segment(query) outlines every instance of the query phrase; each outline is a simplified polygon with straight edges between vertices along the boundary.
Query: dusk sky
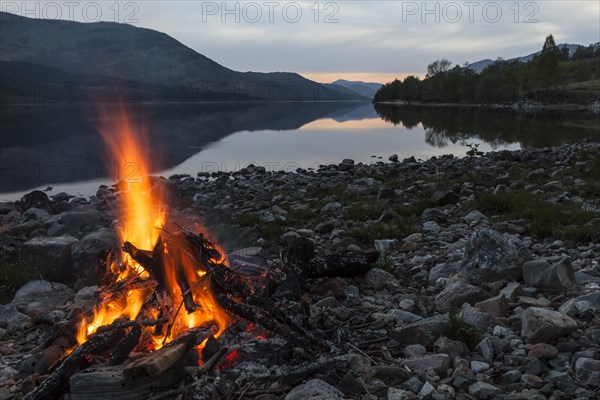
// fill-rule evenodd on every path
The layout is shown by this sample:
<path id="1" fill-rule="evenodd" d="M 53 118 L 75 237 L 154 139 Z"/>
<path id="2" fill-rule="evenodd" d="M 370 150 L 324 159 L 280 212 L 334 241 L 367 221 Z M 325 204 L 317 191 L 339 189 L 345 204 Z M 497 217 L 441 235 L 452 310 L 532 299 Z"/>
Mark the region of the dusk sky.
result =
<path id="1" fill-rule="evenodd" d="M 596 0 L 562 1 L 454 1 L 432 2 L 347 0 L 330 2 L 298 1 L 249 1 L 239 2 L 163 1 L 120 2 L 116 8 L 113 1 L 83 2 L 26 2 L 27 11 L 21 2 L 2 2 L 2 10 L 53 19 L 57 17 L 79 21 L 117 21 L 164 32 L 204 55 L 227 67 L 241 71 L 294 71 L 314 80 L 328 82 L 340 78 L 384 82 L 411 74 L 423 75 L 429 62 L 439 58 L 448 58 L 456 65 L 500 56 L 506 58 L 525 55 L 540 50 L 546 35 L 552 33 L 558 43 L 589 44 L 600 40 L 600 3 Z"/>

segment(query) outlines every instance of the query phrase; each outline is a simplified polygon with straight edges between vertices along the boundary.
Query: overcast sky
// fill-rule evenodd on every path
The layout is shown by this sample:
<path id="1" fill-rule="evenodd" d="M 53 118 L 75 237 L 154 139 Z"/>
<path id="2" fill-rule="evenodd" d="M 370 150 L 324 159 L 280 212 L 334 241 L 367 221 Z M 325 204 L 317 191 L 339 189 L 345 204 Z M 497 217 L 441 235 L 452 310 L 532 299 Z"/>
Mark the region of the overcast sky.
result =
<path id="1" fill-rule="evenodd" d="M 224 3 L 220 1 L 166 1 L 148 0 L 118 3 L 115 7 L 115 1 L 78 2 L 41 2 L 1 1 L 2 10 L 54 19 L 60 14 L 60 18 L 81 21 L 117 21 L 165 32 L 186 45 L 225 66 L 240 71 L 294 71 L 317 81 L 332 81 L 339 78 L 369 80 L 384 82 L 413 73 L 423 74 L 428 63 L 439 58 L 448 58 L 456 64 L 501 56 L 507 58 L 525 55 L 541 49 L 545 36 L 551 32 L 558 43 L 589 44 L 600 40 L 600 4 L 599 0 L 483 1 L 367 1 L 355 0 L 333 1 L 248 1 Z"/>

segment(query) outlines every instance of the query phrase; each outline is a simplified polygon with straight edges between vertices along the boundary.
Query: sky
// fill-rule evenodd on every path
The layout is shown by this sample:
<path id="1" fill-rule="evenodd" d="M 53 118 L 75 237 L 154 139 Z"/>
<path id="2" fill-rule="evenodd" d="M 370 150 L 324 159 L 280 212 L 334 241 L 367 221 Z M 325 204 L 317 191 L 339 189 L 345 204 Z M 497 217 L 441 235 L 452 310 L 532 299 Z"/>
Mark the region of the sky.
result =
<path id="1" fill-rule="evenodd" d="M 321 82 L 329 82 L 339 79 L 372 81 L 383 83 L 412 74 L 423 76 L 429 63 L 440 58 L 448 58 L 456 64 L 500 57 L 509 58 L 526 55 L 541 49 L 546 36 L 552 32 L 557 43 L 589 44 L 600 41 L 600 0 L 480 1 L 374 1 L 360 0 L 326 1 L 201 1 L 197 0 L 177 1 L 146 0 L 138 1 L 68 1 L 0 1 L 0 10 L 38 18 L 74 20 L 84 22 L 108 21 L 126 23 L 167 33 L 187 46 L 229 68 L 240 71 L 292 71 Z"/>

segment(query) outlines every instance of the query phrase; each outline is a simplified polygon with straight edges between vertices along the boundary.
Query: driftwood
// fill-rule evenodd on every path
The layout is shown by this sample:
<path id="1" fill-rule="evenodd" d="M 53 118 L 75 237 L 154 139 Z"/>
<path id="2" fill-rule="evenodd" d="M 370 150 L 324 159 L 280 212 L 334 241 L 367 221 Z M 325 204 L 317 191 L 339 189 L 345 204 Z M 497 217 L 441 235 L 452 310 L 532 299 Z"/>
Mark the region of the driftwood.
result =
<path id="1" fill-rule="evenodd" d="M 124 335 L 124 329 L 116 329 L 105 332 L 94 334 L 90 339 L 78 347 L 68 356 L 64 360 L 58 368 L 45 380 L 36 388 L 25 396 L 24 399 L 29 400 L 44 400 L 56 398 L 64 393 L 70 377 L 77 371 L 85 367 L 88 363 L 88 356 L 92 354 L 101 354 L 108 351 L 122 339 Z"/>

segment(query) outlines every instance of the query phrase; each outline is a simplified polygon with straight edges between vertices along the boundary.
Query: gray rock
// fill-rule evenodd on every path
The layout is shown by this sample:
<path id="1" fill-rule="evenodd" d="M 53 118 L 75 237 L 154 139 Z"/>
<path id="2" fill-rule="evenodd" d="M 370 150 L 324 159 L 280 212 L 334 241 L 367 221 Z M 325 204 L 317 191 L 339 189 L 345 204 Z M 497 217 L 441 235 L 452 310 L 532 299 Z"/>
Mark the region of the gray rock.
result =
<path id="1" fill-rule="evenodd" d="M 471 236 L 465 248 L 464 259 L 458 270 L 465 275 L 474 284 L 480 284 L 486 282 L 491 282 L 504 279 L 513 280 L 520 280 L 522 276 L 522 268 L 523 262 L 527 261 L 530 257 L 529 253 L 523 246 L 521 240 L 516 237 L 507 234 L 503 234 L 488 228 L 479 227 Z"/>
<path id="2" fill-rule="evenodd" d="M 568 316 L 559 312 L 537 307 L 530 307 L 522 314 L 522 329 L 521 336 L 525 337 L 532 343 L 537 343 L 541 342 L 548 343 L 572 332 L 577 329 L 577 322 Z"/>
<path id="3" fill-rule="evenodd" d="M 419 320 L 400 327 L 390 331 L 389 333 L 390 337 L 402 344 L 420 344 L 427 347 L 432 346 L 439 337 L 448 336 L 450 329 L 450 320 L 448 314 L 443 314 Z"/>
<path id="4" fill-rule="evenodd" d="M 498 295 L 493 297 L 479 302 L 475 304 L 475 307 L 491 315 L 496 318 L 505 317 L 508 312 L 510 308 L 508 301 L 504 295 Z"/>
<path id="5" fill-rule="evenodd" d="M 448 220 L 449 215 L 443 211 L 437 208 L 430 208 L 424 210 L 421 215 L 421 219 L 425 221 L 434 221 L 440 223 L 446 222 L 447 218 Z"/>
<path id="6" fill-rule="evenodd" d="M 485 332 L 486 331 L 491 330 L 498 325 L 502 325 L 502 323 L 492 316 L 485 312 L 479 310 L 465 303 L 457 315 L 461 320 L 467 324 L 474 326 Z"/>
<path id="7" fill-rule="evenodd" d="M 600 360 L 593 359 L 589 358 L 582 357 L 576 360 L 574 369 L 576 378 L 585 385 L 596 388 L 600 387 Z"/>
<path id="8" fill-rule="evenodd" d="M 321 209 L 321 213 L 324 215 L 336 218 L 342 217 L 344 212 L 343 205 L 338 202 L 331 202 L 327 204 Z"/>
<path id="9" fill-rule="evenodd" d="M 375 240 L 374 242 L 374 246 L 377 251 L 379 251 L 380 255 L 384 257 L 392 253 L 397 250 L 398 242 L 396 239 L 385 239 L 381 240 Z"/>
<path id="10" fill-rule="evenodd" d="M 387 396 L 387 400 L 413 400 L 417 399 L 417 396 L 413 393 L 412 392 L 399 389 L 393 387 L 389 387 L 391 388 L 388 388 Z"/>
<path id="11" fill-rule="evenodd" d="M 419 392 L 417 396 L 419 399 L 424 400 L 429 400 L 433 399 L 433 396 L 437 393 L 434 387 L 427 380 Z"/>
<path id="12" fill-rule="evenodd" d="M 530 172 L 527 176 L 527 178 L 528 180 L 533 182 L 542 180 L 545 176 L 546 176 L 545 171 L 543 168 L 539 168 Z"/>
<path id="13" fill-rule="evenodd" d="M 545 289 L 568 290 L 575 284 L 575 276 L 570 257 L 555 257 L 543 258 L 526 262 L 523 265 L 523 277 L 526 284 L 538 288 Z"/>
<path id="14" fill-rule="evenodd" d="M 488 298 L 489 294 L 477 287 L 464 282 L 460 280 L 448 284 L 444 290 L 435 297 L 435 304 L 438 310 L 442 312 L 446 312 L 454 308 L 460 308 L 465 303 L 474 304 L 477 302 Z"/>
<path id="15" fill-rule="evenodd" d="M 81 232 L 89 231 L 98 227 L 102 225 L 102 221 L 98 214 L 98 213 L 90 211 L 91 212 L 84 212 L 76 211 L 74 212 L 69 212 L 61 215 L 58 220 L 58 223 L 67 227 L 70 231 Z"/>
<path id="16" fill-rule="evenodd" d="M 438 264 L 429 271 L 429 278 L 428 278 L 430 282 L 435 282 L 441 278 L 447 278 L 454 274 L 458 271 L 460 264 L 455 262 L 449 263 L 442 263 Z"/>
<path id="17" fill-rule="evenodd" d="M 487 220 L 487 217 L 480 212 L 476 210 L 473 210 L 463 218 L 467 224 L 469 224 L 482 221 Z"/>
<path id="18" fill-rule="evenodd" d="M 488 363 L 480 361 L 473 360 L 470 364 L 471 370 L 475 373 L 481 373 L 486 371 L 490 369 L 490 365 Z"/>
<path id="19" fill-rule="evenodd" d="M 488 383 L 482 382 L 477 382 L 469 386 L 468 392 L 473 395 L 482 400 L 493 399 L 502 393 L 501 389 L 495 386 Z"/>
<path id="20" fill-rule="evenodd" d="M 347 358 L 347 363 L 350 370 L 358 373 L 362 373 L 371 367 L 371 363 L 369 359 L 362 355 L 358 354 L 350 354 Z"/>
<path id="21" fill-rule="evenodd" d="M 408 379 L 402 384 L 402 388 L 410 391 L 415 394 L 419 393 L 422 388 L 424 384 L 420 380 L 417 376 L 413 376 Z"/>
<path id="22" fill-rule="evenodd" d="M 285 400 L 343 400 L 344 398 L 343 394 L 338 390 L 324 381 L 317 379 L 313 379 L 296 387 L 285 396 Z"/>
<path id="23" fill-rule="evenodd" d="M 568 315 L 572 317 L 581 313 L 589 310 L 593 312 L 600 311 L 600 291 L 596 291 L 573 299 L 570 299 L 560 306 L 559 311 L 564 314 Z"/>
<path id="24" fill-rule="evenodd" d="M 469 350 L 465 343 L 460 341 L 451 339 L 447 337 L 441 337 L 436 340 L 434 344 L 434 348 L 435 352 L 440 353 L 447 354 L 450 356 L 466 356 L 469 354 Z"/>
<path id="25" fill-rule="evenodd" d="M 427 353 L 427 351 L 425 347 L 419 344 L 412 344 L 414 345 L 409 345 L 405 348 L 404 353 L 405 351 L 405 356 L 409 358 L 415 358 L 423 356 Z"/>
<path id="26" fill-rule="evenodd" d="M 441 232 L 441 227 L 434 221 L 427 221 L 423 223 L 423 229 L 427 232 L 438 233 L 440 230 Z"/>
<path id="27" fill-rule="evenodd" d="M 71 253 L 73 247 L 79 242 L 76 238 L 69 236 L 61 236 L 59 237 L 37 237 L 30 240 L 24 244 L 25 255 L 27 255 L 28 267 L 38 270 L 44 278 L 58 282 L 66 282 L 73 278 L 74 266 Z"/>
<path id="28" fill-rule="evenodd" d="M 453 204 L 457 204 L 460 199 L 459 195 L 452 191 L 446 191 L 444 192 L 435 192 L 432 196 L 432 201 L 439 206 L 443 206 Z"/>
<path id="29" fill-rule="evenodd" d="M 100 264 L 101 258 L 111 251 L 114 251 L 120 247 L 119 239 L 115 232 L 111 229 L 103 228 L 85 236 L 72 248 L 72 254 L 75 272 L 80 276 L 94 276 L 96 269 Z"/>
<path id="30" fill-rule="evenodd" d="M 373 268 L 368 271 L 364 278 L 364 283 L 368 286 L 373 288 L 377 290 L 381 289 L 390 285 L 394 286 L 398 285 L 397 279 L 391 274 L 378 268 Z"/>

